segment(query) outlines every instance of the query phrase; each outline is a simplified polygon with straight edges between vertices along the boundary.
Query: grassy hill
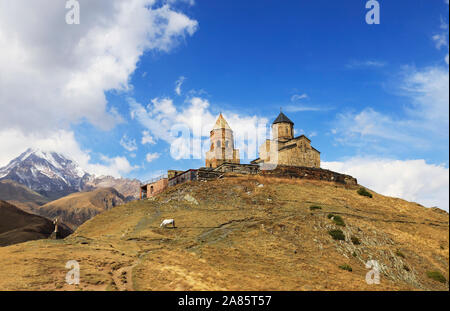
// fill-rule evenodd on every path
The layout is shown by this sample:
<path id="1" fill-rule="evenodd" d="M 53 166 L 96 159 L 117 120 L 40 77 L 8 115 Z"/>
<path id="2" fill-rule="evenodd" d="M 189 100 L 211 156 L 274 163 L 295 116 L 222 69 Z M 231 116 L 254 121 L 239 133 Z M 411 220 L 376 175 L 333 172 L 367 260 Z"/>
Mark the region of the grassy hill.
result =
<path id="1" fill-rule="evenodd" d="M 60 218 L 61 221 L 73 228 L 77 227 L 89 219 L 100 213 L 112 208 L 125 202 L 125 198 L 118 191 L 113 188 L 101 188 L 87 192 L 80 192 L 74 193 L 54 201 L 52 201 L 40 207 L 37 213 L 42 216 L 52 219 L 56 217 Z"/>
<path id="2" fill-rule="evenodd" d="M 49 220 L 40 216 L 30 214 L 4 201 L 0 201 L 0 247 L 32 240 L 43 239 L 48 238 L 54 229 L 53 223 Z M 59 231 L 65 236 L 73 232 L 62 224 L 61 223 Z"/>
<path id="3" fill-rule="evenodd" d="M 25 186 L 13 181 L 9 180 L 0 180 L 0 200 L 6 201 L 30 213 L 35 213 L 39 206 L 47 203 L 51 200 L 30 189 Z"/>
<path id="4" fill-rule="evenodd" d="M 75 233 L 62 241 L 42 240 L 0 248 L 0 289 L 17 290 L 243 290 L 448 290 L 449 258 L 449 217 L 447 213 L 425 208 L 417 204 L 371 192 L 372 198 L 357 193 L 358 187 L 348 187 L 326 182 L 254 177 L 235 177 L 206 182 L 194 182 L 174 187 L 153 200 L 137 201 L 116 207 L 96 216 L 79 227 Z M 76 259 L 81 265 L 81 282 L 79 286 L 65 284 L 66 261 Z M 381 269 L 381 281 L 379 285 L 367 285 L 365 263 L 371 259 L 379 261 Z M 177 228 L 159 228 L 161 221 L 167 218 L 175 218 Z M 329 233 L 340 229 L 343 240 L 337 240 Z M 439 280 L 439 273 L 446 279 L 442 284 Z"/>

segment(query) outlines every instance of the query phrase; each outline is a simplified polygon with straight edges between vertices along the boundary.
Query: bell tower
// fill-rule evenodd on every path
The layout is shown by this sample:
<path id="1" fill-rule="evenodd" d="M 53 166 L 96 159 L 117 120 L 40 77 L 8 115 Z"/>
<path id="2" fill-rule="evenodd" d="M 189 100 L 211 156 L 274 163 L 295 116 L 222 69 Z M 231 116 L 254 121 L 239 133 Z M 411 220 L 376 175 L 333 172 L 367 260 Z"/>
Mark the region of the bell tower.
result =
<path id="1" fill-rule="evenodd" d="M 210 133 L 210 143 L 211 141 L 210 150 L 206 154 L 206 159 L 205 166 L 208 168 L 214 168 L 224 163 L 231 163 L 238 164 L 240 163 L 239 154 L 239 150 L 234 148 L 234 138 L 232 130 L 225 119 L 222 114 L 220 114 L 213 128 Z"/>

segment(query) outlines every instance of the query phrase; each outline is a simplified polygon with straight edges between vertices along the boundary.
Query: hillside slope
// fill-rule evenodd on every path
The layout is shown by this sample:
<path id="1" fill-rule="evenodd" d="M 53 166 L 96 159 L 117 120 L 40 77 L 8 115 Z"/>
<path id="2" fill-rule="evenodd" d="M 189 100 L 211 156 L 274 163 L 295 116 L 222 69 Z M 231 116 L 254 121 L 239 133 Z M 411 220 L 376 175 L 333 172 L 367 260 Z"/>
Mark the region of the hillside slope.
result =
<path id="1" fill-rule="evenodd" d="M 0 180 L 0 200 L 6 201 L 17 207 L 18 207 L 25 211 L 30 213 L 34 213 L 39 206 L 49 202 L 49 199 L 30 189 L 25 186 L 11 180 Z"/>
<path id="2" fill-rule="evenodd" d="M 4 201 L 0 201 L 0 246 L 5 246 L 32 240 L 43 239 L 48 238 L 55 228 L 51 221 L 40 216 L 29 214 L 14 206 Z M 71 231 L 61 223 L 59 232 L 60 231 L 63 237 L 70 235 Z"/>
<path id="3" fill-rule="evenodd" d="M 139 199 L 140 189 L 141 184 L 139 180 L 133 179 L 133 180 L 125 178 L 116 178 L 109 176 L 101 176 L 88 180 L 85 185 L 85 189 L 90 191 L 99 188 L 114 188 L 125 197 L 126 201 L 129 201 L 135 199 Z"/>
<path id="4" fill-rule="evenodd" d="M 48 203 L 40 207 L 36 212 L 40 215 L 51 219 L 58 217 L 63 222 L 73 228 L 77 227 L 89 219 L 100 213 L 112 208 L 125 202 L 125 198 L 118 191 L 113 188 L 100 188 L 95 190 L 87 192 L 78 192 Z"/>
<path id="5" fill-rule="evenodd" d="M 68 290 L 80 288 L 87 290 L 448 290 L 448 283 L 442 283 L 427 276 L 429 272 L 439 271 L 448 280 L 449 266 L 449 214 L 425 208 L 417 204 L 376 194 L 371 198 L 357 194 L 357 189 L 331 183 L 256 177 L 237 177 L 205 182 L 193 182 L 173 187 L 153 200 L 137 201 L 116 207 L 97 216 L 80 226 L 74 234 L 61 241 L 44 240 L 0 248 L 0 289 L 28 289 Z M 65 284 L 65 261 L 76 259 L 81 265 L 81 283 L 78 287 Z M 367 285 L 365 264 L 370 259 L 377 260 L 381 268 L 380 285 Z M 161 220 L 174 217 L 177 228 L 159 228 Z M 346 240 L 334 240 L 328 231 L 341 229 Z M 341 217 L 341 221 L 329 217 L 329 213 Z M 339 267 L 350 266 L 351 272 Z"/>

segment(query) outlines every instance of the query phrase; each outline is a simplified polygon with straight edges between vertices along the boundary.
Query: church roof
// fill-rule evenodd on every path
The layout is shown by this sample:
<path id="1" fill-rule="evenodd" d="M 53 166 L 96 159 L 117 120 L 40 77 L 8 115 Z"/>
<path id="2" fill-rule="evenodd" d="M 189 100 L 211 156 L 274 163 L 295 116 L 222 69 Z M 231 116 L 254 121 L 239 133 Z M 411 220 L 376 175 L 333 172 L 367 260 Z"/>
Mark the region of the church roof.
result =
<path id="1" fill-rule="evenodd" d="M 273 123 L 273 124 L 280 123 L 286 123 L 295 124 L 284 114 L 282 113 L 284 112 L 280 112 L 280 113 Z"/>
<path id="2" fill-rule="evenodd" d="M 227 122 L 221 113 L 220 114 L 213 128 L 213 130 L 220 129 L 227 129 L 231 130 L 231 129 Z"/>

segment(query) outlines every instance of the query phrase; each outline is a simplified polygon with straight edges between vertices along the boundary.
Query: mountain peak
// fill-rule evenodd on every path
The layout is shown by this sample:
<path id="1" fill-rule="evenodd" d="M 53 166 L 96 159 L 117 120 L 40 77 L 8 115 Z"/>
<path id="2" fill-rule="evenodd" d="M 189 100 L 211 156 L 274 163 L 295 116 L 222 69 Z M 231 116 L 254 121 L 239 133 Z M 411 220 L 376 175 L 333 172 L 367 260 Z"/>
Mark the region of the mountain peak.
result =
<path id="1" fill-rule="evenodd" d="M 83 188 L 85 181 L 89 176 L 78 164 L 64 155 L 53 151 L 49 151 L 38 148 L 28 148 L 27 150 L 14 159 L 6 166 L 0 169 L 0 179 L 10 179 L 24 185 L 41 194 L 48 197 L 53 198 L 61 197 L 70 193 L 79 191 Z"/>

